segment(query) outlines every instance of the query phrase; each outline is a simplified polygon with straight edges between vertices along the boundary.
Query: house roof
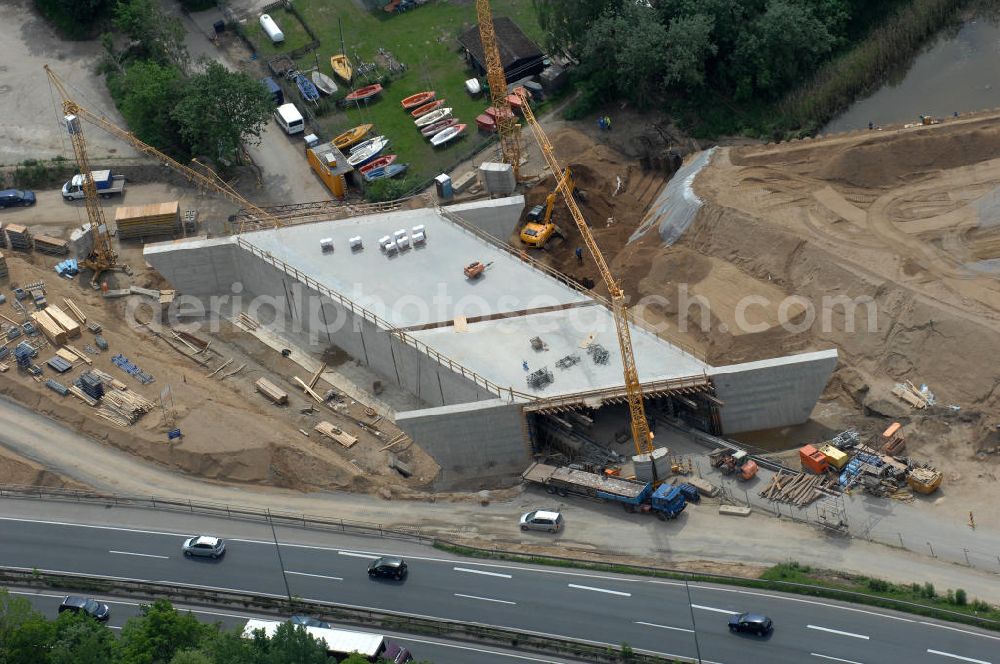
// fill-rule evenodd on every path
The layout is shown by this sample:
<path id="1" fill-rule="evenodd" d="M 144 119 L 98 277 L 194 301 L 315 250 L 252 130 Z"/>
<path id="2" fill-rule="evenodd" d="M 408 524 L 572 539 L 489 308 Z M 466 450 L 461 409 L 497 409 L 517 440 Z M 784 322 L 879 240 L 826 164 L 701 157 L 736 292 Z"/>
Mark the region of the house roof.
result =
<path id="1" fill-rule="evenodd" d="M 494 17 L 493 22 L 501 61 L 505 69 L 517 62 L 522 60 L 542 57 L 543 53 L 539 47 L 508 17 Z M 474 59 L 485 69 L 485 55 L 481 44 L 478 23 L 477 25 L 462 33 L 458 39 L 461 45 L 469 51 Z"/>

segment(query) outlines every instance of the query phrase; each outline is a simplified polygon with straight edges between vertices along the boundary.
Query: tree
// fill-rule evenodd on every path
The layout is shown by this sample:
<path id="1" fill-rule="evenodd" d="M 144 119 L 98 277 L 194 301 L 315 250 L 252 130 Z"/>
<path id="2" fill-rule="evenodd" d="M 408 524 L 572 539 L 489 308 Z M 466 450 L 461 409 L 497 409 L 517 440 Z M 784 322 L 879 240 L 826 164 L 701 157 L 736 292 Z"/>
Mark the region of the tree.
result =
<path id="1" fill-rule="evenodd" d="M 180 22 L 162 12 L 154 0 L 119 0 L 114 10 L 114 26 L 129 36 L 148 57 L 162 64 L 171 64 L 181 67 L 186 66 L 189 57 L 183 41 L 184 37 L 184 29 Z"/>
<path id="2" fill-rule="evenodd" d="M 273 636 L 269 639 L 255 641 L 260 659 L 254 660 L 254 664 L 318 664 L 326 664 L 328 655 L 325 645 L 318 641 L 303 628 L 296 626 L 289 622 L 285 622 L 277 627 Z"/>
<path id="3" fill-rule="evenodd" d="M 33 609 L 29 601 L 24 598 L 11 596 L 6 589 L 0 588 L 0 662 L 7 664 L 40 664 L 48 660 L 40 653 L 46 653 L 46 647 L 53 637 L 54 632 L 53 625 L 46 620 L 43 614 Z"/>
<path id="4" fill-rule="evenodd" d="M 214 660 L 210 658 L 207 654 L 200 650 L 190 649 L 176 651 L 169 664 L 215 664 Z"/>
<path id="5" fill-rule="evenodd" d="M 172 116 L 179 126 L 181 135 L 194 153 L 207 155 L 215 159 L 234 158 L 243 142 L 259 142 L 261 131 L 271 115 L 272 105 L 267 92 L 259 82 L 247 74 L 231 72 L 217 62 L 212 61 L 207 64 L 204 71 L 189 78 L 184 88 L 182 98 L 173 109 Z"/>
<path id="6" fill-rule="evenodd" d="M 61 29 L 71 36 L 77 37 L 86 36 L 92 27 L 104 19 L 111 7 L 113 0 L 35 0 L 36 7 L 47 17 Z"/>
<path id="7" fill-rule="evenodd" d="M 121 660 L 130 664 L 168 664 L 176 652 L 180 650 L 197 648 L 211 627 L 200 622 L 190 613 L 180 613 L 166 600 L 161 599 L 150 605 L 142 605 L 142 616 L 130 619 L 123 628 L 116 647 Z"/>
<path id="8" fill-rule="evenodd" d="M 105 625 L 82 613 L 65 612 L 59 615 L 54 624 L 54 637 L 49 643 L 48 664 L 106 664 L 113 660 L 114 638 L 111 632 Z"/>
<path id="9" fill-rule="evenodd" d="M 629 0 L 577 0 L 571 3 L 564 0 L 532 0 L 541 27 L 546 36 L 547 45 L 551 50 L 568 52 L 575 55 L 579 53 L 581 36 L 604 15 L 631 4 Z"/>
<path id="10" fill-rule="evenodd" d="M 183 79 L 180 71 L 176 66 L 159 64 L 153 61 L 139 60 L 119 74 L 109 74 L 108 85 L 131 131 L 141 140 L 166 152 L 180 154 L 183 150 L 179 127 L 171 114 L 173 107 L 183 90 Z"/>
<path id="11" fill-rule="evenodd" d="M 675 18 L 671 21 L 665 37 L 666 49 L 663 71 L 663 81 L 666 86 L 678 85 L 688 89 L 702 86 L 705 81 L 707 63 L 716 53 L 718 49 L 712 39 L 714 24 L 712 17 L 701 14 Z"/>

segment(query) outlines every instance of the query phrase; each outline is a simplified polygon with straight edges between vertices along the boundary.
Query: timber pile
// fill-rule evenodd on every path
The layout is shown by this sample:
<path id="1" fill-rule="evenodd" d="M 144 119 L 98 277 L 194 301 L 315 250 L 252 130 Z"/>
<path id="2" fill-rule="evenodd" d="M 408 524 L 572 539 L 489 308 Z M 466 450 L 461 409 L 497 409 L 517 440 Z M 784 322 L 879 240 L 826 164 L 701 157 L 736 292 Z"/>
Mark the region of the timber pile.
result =
<path id="1" fill-rule="evenodd" d="M 106 391 L 101 401 L 102 406 L 98 411 L 98 415 L 123 427 L 132 425 L 140 419 L 144 414 L 149 412 L 154 408 L 155 404 L 130 391 Z"/>
<path id="2" fill-rule="evenodd" d="M 7 243 L 10 248 L 28 251 L 32 249 L 32 237 L 27 227 L 19 224 L 7 224 L 4 229 L 7 240 Z"/>
<path id="3" fill-rule="evenodd" d="M 322 421 L 313 428 L 319 433 L 337 442 L 348 449 L 358 442 L 357 438 L 345 432 L 339 428 L 326 421 Z"/>
<path id="4" fill-rule="evenodd" d="M 86 324 L 86 317 L 83 313 L 81 309 L 74 303 L 74 301 L 68 298 L 62 298 L 66 306 L 77 320 L 82 324 Z"/>
<path id="5" fill-rule="evenodd" d="M 267 379 L 262 377 L 255 382 L 255 389 L 275 404 L 284 405 L 288 403 L 288 397 L 287 393 L 283 391 Z"/>
<path id="6" fill-rule="evenodd" d="M 68 338 L 73 339 L 81 336 L 81 328 L 79 324 L 54 304 L 51 304 L 46 307 L 45 311 L 61 328 L 65 330 Z"/>
<path id="7" fill-rule="evenodd" d="M 774 502 L 785 502 L 800 507 L 804 507 L 824 495 L 831 495 L 836 482 L 836 477 L 830 476 L 786 473 L 782 471 L 772 477 L 771 482 L 758 494 L 762 497 Z"/>
<path id="8" fill-rule="evenodd" d="M 913 407 L 919 409 L 924 409 L 933 404 L 933 395 L 922 392 L 914 386 L 912 382 L 906 380 L 905 382 L 896 384 L 892 390 L 892 394 L 904 401 Z"/>
<path id="9" fill-rule="evenodd" d="M 9 274 L 6 262 L 6 260 L 0 252 L 0 278 L 6 278 Z"/>
<path id="10" fill-rule="evenodd" d="M 181 226 L 178 201 L 140 206 L 120 207 L 116 210 L 115 221 L 120 239 L 127 239 L 161 235 L 173 235 L 180 232 Z"/>
<path id="11" fill-rule="evenodd" d="M 35 324 L 43 333 L 53 345 L 64 345 L 67 341 L 67 332 L 59 325 L 47 314 L 45 310 L 32 312 L 31 317 Z"/>
<path id="12" fill-rule="evenodd" d="M 42 253 L 53 255 L 67 255 L 69 252 L 69 244 L 64 240 L 45 235 L 39 235 L 34 237 L 34 246 L 36 250 Z"/>
<path id="13" fill-rule="evenodd" d="M 260 323 L 241 311 L 235 322 L 249 331 L 255 331 L 260 327 Z"/>

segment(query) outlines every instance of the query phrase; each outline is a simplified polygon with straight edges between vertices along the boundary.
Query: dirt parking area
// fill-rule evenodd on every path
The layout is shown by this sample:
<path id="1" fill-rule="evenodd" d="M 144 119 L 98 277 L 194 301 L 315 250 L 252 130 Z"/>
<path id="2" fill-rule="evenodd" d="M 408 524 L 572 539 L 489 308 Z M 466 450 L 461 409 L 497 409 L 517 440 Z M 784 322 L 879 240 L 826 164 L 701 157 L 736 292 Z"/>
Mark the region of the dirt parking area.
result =
<path id="1" fill-rule="evenodd" d="M 42 65 L 49 64 L 71 87 L 71 92 L 82 105 L 106 115 L 113 123 L 124 124 L 108 93 L 102 76 L 96 73 L 101 57 L 101 46 L 97 40 L 73 42 L 61 40 L 43 18 L 37 14 L 30 0 L 4 0 L 2 10 L 3 18 L 0 22 L 0 165 L 12 165 L 27 159 L 48 159 L 56 156 L 73 157 L 73 151 L 60 122 L 62 115 L 58 94 L 50 86 Z M 88 132 L 88 145 L 92 159 L 114 156 L 135 156 L 135 151 L 118 140 L 101 132 Z"/>

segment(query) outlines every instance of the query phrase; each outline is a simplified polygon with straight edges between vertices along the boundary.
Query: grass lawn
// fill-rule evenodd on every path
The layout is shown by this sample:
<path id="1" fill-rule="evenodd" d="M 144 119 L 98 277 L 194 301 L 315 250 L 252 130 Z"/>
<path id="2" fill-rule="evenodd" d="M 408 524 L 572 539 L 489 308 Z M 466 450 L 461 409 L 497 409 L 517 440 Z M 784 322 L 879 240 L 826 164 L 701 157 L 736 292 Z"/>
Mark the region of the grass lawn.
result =
<path id="1" fill-rule="evenodd" d="M 319 119 L 321 137 L 330 138 L 358 124 L 374 123 L 376 133 L 388 136 L 392 144 L 384 153 L 398 154 L 397 163 L 410 163 L 407 180 L 416 186 L 465 159 L 491 138 L 476 131 L 475 119 L 489 104 L 488 97 L 473 99 L 465 92 L 464 81 L 474 75 L 466 66 L 457 41 L 458 34 L 477 23 L 475 2 L 438 0 L 401 14 L 363 11 L 353 0 L 296 0 L 296 7 L 322 42 L 317 53 L 322 72 L 333 76 L 328 57 L 341 51 L 338 18 L 342 21 L 347 53 L 354 63 L 358 57 L 372 63 L 380 47 L 389 51 L 408 68 L 406 73 L 391 83 L 378 100 L 365 107 L 327 113 Z M 403 111 L 399 101 L 409 95 L 424 90 L 435 90 L 439 99 L 446 99 L 446 106 L 454 109 L 452 115 L 469 126 L 461 139 L 436 150 L 422 137 L 409 114 Z M 541 41 L 541 32 L 530 0 L 493 0 L 494 15 L 512 17 L 530 37 Z M 310 53 L 298 61 L 303 70 L 316 66 L 316 57 Z M 256 40 L 269 41 L 258 26 Z M 276 17 L 282 30 L 294 22 L 280 20 Z M 363 78 L 355 78 L 357 88 L 366 84 Z M 261 53 L 269 53 L 265 43 Z M 293 38 L 286 31 L 286 40 Z M 294 97 L 289 101 L 302 102 Z"/>
<path id="2" fill-rule="evenodd" d="M 288 53 L 309 43 L 311 39 L 303 26 L 296 16 L 284 9 L 278 8 L 268 13 L 276 23 L 286 39 L 280 44 L 274 44 L 264 31 L 258 20 L 252 22 L 248 21 L 245 29 L 248 37 L 255 43 L 260 54 L 266 58 L 283 53 Z"/>

